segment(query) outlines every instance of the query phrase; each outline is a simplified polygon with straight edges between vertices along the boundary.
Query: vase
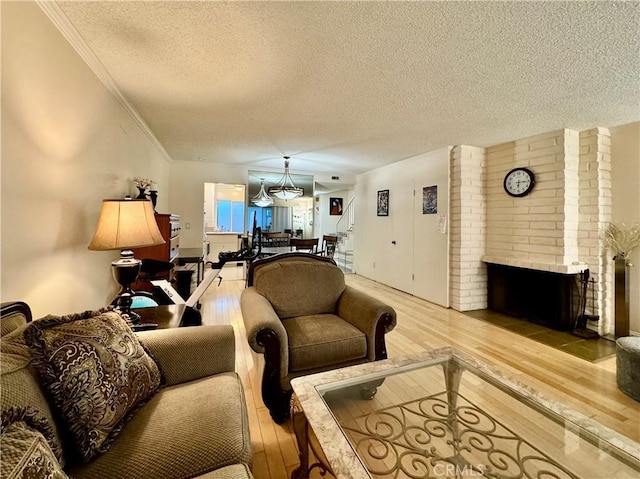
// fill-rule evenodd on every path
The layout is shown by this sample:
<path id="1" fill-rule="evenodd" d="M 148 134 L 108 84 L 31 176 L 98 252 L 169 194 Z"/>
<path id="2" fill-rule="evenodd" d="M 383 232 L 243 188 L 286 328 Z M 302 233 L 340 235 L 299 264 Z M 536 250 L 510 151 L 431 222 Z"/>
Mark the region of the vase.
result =
<path id="1" fill-rule="evenodd" d="M 629 276 L 627 273 L 627 268 L 629 265 L 625 257 L 615 257 L 614 283 L 615 289 L 614 298 L 615 338 L 629 336 Z"/>
<path id="2" fill-rule="evenodd" d="M 150 198 L 153 206 L 154 212 L 156 211 L 157 198 L 158 192 L 155 190 L 150 190 L 149 195 Z"/>
<path id="3" fill-rule="evenodd" d="M 138 186 L 139 194 L 136 199 L 148 199 L 146 193 L 145 194 L 146 189 L 147 188 L 143 187 Z"/>

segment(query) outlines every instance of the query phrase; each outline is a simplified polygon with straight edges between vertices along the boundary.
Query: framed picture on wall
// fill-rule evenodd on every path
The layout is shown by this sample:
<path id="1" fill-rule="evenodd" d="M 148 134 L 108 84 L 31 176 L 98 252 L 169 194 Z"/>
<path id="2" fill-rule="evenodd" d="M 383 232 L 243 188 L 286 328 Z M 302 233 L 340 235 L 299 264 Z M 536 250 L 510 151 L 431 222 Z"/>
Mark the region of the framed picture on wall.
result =
<path id="1" fill-rule="evenodd" d="M 422 200 L 423 210 L 423 214 L 437 214 L 437 185 L 433 186 L 423 187 L 423 196 Z"/>
<path id="2" fill-rule="evenodd" d="M 330 215 L 342 215 L 343 207 L 343 198 L 337 198 L 331 197 L 330 200 Z"/>
<path id="3" fill-rule="evenodd" d="M 380 190 L 377 194 L 377 216 L 389 216 L 389 190 Z"/>

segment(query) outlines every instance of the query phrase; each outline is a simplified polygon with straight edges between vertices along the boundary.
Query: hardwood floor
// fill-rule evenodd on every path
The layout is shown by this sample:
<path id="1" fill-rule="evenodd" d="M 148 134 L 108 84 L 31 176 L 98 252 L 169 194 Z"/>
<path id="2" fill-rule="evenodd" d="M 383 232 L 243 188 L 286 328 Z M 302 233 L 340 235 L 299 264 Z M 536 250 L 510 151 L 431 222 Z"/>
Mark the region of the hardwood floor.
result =
<path id="1" fill-rule="evenodd" d="M 640 443 L 640 405 L 617 389 L 615 375 L 615 357 L 594 364 L 480 320 L 433 304 L 356 275 L 346 275 L 347 284 L 374 295 L 395 308 L 398 316 L 397 326 L 387 337 L 388 353 L 390 357 L 446 346 L 453 346 L 487 363 L 539 391 L 549 398 L 557 400 Z M 278 425 L 273 422 L 262 402 L 260 391 L 261 356 L 254 354 L 248 345 L 239 304 L 240 295 L 244 287 L 244 281 L 238 278 L 237 270 L 225 269 L 222 275 L 224 279 L 219 287 L 214 284 L 203 296 L 201 310 L 204 324 L 231 324 L 236 332 L 237 370 L 243 382 L 249 413 L 250 428 L 254 453 L 253 472 L 256 479 L 286 479 L 299 463 L 295 439 L 289 424 Z"/>

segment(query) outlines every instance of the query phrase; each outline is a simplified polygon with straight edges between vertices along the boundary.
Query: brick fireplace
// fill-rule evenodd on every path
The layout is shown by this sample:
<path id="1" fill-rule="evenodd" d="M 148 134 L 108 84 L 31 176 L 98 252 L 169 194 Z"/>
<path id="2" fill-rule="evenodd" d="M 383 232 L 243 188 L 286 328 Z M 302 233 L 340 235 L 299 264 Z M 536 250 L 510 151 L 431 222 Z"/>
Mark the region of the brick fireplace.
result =
<path id="1" fill-rule="evenodd" d="M 463 145 L 453 148 L 451 161 L 450 276 L 450 306 L 461 311 L 486 308 L 489 304 L 488 264 L 533 271 L 538 283 L 546 278 L 552 282 L 558 279 L 556 274 L 572 277 L 587 267 L 596 281 L 594 311 L 587 311 L 602 318 L 596 325 L 600 334 L 612 333 L 612 266 L 600 237 L 600 232 L 611 218 L 611 171 L 609 132 L 604 127 L 580 132 L 563 129 L 483 149 Z M 531 194 L 521 198 L 510 197 L 504 192 L 502 184 L 504 176 L 513 167 L 527 167 L 535 173 L 536 185 Z"/>

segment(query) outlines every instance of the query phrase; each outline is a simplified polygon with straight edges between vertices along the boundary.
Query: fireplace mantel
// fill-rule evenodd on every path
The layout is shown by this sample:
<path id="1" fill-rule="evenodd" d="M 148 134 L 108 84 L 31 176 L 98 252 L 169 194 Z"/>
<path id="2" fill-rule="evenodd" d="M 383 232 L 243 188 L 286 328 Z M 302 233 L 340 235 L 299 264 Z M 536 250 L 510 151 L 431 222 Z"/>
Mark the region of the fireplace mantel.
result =
<path id="1" fill-rule="evenodd" d="M 577 274 L 589 268 L 585 263 L 569 264 L 571 265 L 542 263 L 513 258 L 509 258 L 487 255 L 483 255 L 481 259 L 484 263 L 488 263 L 514 267 L 561 274 Z"/>

